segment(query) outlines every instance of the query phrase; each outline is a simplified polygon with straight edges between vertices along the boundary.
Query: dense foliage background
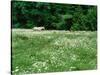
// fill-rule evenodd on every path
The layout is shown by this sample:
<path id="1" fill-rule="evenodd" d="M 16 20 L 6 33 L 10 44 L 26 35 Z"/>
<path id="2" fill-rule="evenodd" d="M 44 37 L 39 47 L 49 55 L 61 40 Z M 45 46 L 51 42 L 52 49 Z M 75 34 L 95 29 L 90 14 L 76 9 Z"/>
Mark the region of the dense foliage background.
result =
<path id="1" fill-rule="evenodd" d="M 33 28 L 35 26 L 43 26 L 47 29 L 51 29 L 64 30 L 87 30 L 96 31 L 97 29 L 97 6 L 84 5 L 80 5 L 64 4 L 50 3 L 38 2 L 34 2 L 18 1 L 12 1 L 12 28 Z"/>

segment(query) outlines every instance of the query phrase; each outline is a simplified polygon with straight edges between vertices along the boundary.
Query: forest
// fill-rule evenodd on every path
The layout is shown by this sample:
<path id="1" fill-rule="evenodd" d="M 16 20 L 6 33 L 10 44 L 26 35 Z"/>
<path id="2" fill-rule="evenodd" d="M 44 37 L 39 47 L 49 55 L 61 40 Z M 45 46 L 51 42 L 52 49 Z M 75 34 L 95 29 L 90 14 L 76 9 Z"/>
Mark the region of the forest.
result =
<path id="1" fill-rule="evenodd" d="M 80 30 L 85 31 L 96 31 L 97 29 L 97 6 L 90 5 L 86 5 L 70 4 L 66 4 L 54 3 L 40 2 L 36 2 L 20 1 L 12 1 L 11 4 L 12 7 L 11 10 L 12 13 L 11 14 L 12 28 L 21 28 L 30 29 L 34 27 L 40 27 L 42 26 L 46 28 L 44 29 L 51 30 L 67 30 L 82 31 Z"/>

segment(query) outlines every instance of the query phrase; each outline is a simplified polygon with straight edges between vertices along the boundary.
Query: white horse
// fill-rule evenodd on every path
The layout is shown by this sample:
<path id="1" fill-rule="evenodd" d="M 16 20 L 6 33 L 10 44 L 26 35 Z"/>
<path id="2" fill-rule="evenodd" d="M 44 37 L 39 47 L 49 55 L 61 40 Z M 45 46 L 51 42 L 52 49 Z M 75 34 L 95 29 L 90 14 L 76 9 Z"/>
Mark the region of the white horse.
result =
<path id="1" fill-rule="evenodd" d="M 44 30 L 45 30 L 45 27 L 34 27 L 33 30 L 39 31 Z"/>

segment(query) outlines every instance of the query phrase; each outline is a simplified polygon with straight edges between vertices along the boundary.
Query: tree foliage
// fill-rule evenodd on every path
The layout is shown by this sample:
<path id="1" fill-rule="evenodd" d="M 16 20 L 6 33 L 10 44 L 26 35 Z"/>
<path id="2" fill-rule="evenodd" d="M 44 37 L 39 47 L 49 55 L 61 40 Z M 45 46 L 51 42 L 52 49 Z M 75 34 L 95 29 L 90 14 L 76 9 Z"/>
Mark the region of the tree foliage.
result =
<path id="1" fill-rule="evenodd" d="M 15 28 L 33 28 L 35 26 L 43 26 L 47 29 L 51 29 L 64 30 L 90 30 L 92 31 L 97 30 L 97 8 L 96 6 L 80 5 L 64 4 L 51 3 L 39 2 L 34 2 L 18 1 L 12 1 L 12 27 Z"/>

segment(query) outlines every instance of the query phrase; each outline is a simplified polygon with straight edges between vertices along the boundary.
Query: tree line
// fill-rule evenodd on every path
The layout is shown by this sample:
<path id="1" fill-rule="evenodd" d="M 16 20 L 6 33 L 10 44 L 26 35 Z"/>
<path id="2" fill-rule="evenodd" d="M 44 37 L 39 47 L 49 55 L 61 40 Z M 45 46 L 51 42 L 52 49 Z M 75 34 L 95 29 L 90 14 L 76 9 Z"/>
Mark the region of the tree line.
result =
<path id="1" fill-rule="evenodd" d="M 37 26 L 38 27 L 43 26 L 47 29 L 52 30 L 83 30 L 96 31 L 97 29 L 97 6 L 87 5 L 81 5 L 67 4 L 51 3 L 39 2 L 35 2 L 19 1 L 12 1 L 11 4 L 11 13 L 12 17 L 11 15 L 12 21 L 12 28 L 32 28 Z"/>

